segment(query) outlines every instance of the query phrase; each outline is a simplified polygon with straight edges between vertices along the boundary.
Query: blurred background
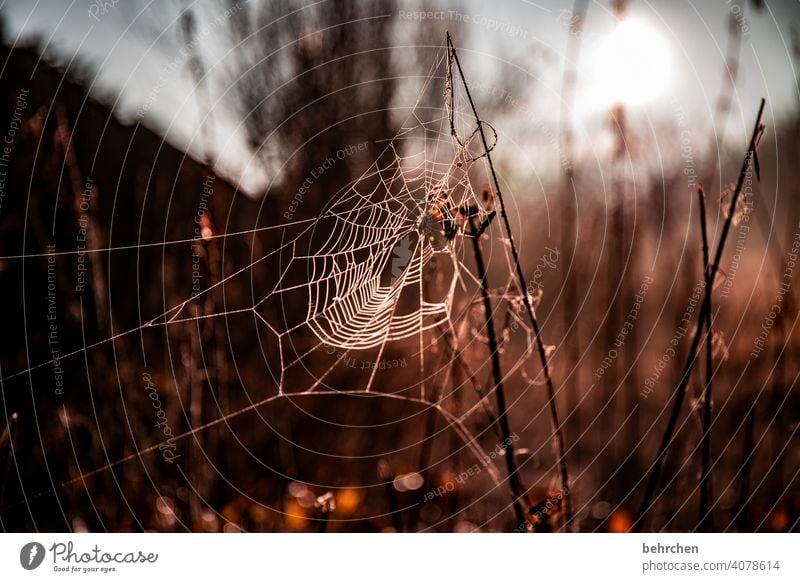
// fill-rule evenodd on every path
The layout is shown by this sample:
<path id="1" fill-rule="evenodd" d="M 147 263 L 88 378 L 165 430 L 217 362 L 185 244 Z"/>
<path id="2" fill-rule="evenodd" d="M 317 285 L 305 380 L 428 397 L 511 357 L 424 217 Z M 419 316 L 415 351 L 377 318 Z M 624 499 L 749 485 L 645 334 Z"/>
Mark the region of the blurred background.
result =
<path id="1" fill-rule="evenodd" d="M 522 486 L 527 532 L 565 529 L 564 495 L 572 500 L 572 530 L 587 531 L 796 531 L 800 517 L 797 258 L 800 247 L 800 94 L 796 74 L 800 53 L 800 5 L 792 0 L 647 3 L 635 0 L 470 2 L 131 1 L 7 2 L 2 6 L 0 153 L 0 389 L 0 522 L 4 531 L 510 531 L 518 528 L 504 456 L 512 453 Z M 493 293 L 512 452 L 499 425 L 490 349 L 474 277 L 453 305 L 457 338 L 431 328 L 380 347 L 345 353 L 306 328 L 286 339 L 273 333 L 316 302 L 315 290 L 261 304 L 279 285 L 303 287 L 314 274 L 286 270 L 286 244 L 374 167 L 396 169 L 385 157 L 387 143 L 413 128 L 425 128 L 425 148 L 453 146 L 448 126 L 432 133 L 428 124 L 446 122 L 448 88 L 463 81 L 447 74 L 445 35 L 452 34 L 476 110 L 497 134 L 492 154 L 524 273 L 538 302 L 536 313 L 550 361 L 570 478 L 568 491 L 560 475 L 548 394 L 530 347 L 531 330 L 514 316 L 506 241 L 498 219 L 481 239 Z M 639 510 L 690 348 L 705 288 L 698 186 L 704 186 L 709 239 L 716 249 L 729 215 L 731 227 L 712 295 L 710 484 L 704 517 L 700 517 L 706 348 L 695 366 L 646 520 Z M 752 167 L 733 216 L 728 209 L 762 97 L 766 99 L 758 181 Z M 469 188 L 496 190 L 479 154 Z M 449 275 L 438 254 L 423 285 L 434 287 Z M 458 128 L 475 127 L 465 94 L 459 93 Z M 464 238 L 463 266 L 474 274 L 477 265 Z M 376 176 L 392 195 L 398 179 Z M 290 396 L 321 384 L 320 395 Z"/>

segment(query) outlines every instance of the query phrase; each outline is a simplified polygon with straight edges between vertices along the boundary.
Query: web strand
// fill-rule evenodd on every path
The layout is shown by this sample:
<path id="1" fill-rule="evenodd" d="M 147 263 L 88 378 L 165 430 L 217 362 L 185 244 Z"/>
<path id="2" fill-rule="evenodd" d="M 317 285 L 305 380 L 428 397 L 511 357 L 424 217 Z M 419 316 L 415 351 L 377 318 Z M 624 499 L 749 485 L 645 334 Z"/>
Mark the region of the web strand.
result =
<path id="1" fill-rule="evenodd" d="M 270 232 L 283 232 L 279 245 L 143 324 L 58 357 L 61 361 L 147 329 L 250 314 L 277 343 L 280 370 L 273 393 L 173 437 L 170 442 L 180 441 L 282 399 L 329 395 L 387 398 L 436 410 L 478 460 L 487 459 L 478 437 L 496 427 L 487 394 L 468 361 L 482 326 L 472 320 L 476 306 L 471 295 L 480 283 L 463 260 L 463 226 L 458 217 L 466 212 L 479 223 L 487 219 L 486 195 L 473 184 L 488 181 L 481 161 L 489 152 L 472 152 L 477 129 L 462 136 L 457 129 L 470 125 L 470 105 L 453 89 L 451 53 L 442 46 L 406 119 L 375 160 L 354 182 L 333 196 L 317 218 L 195 238 L 101 248 L 2 256 L 2 261 L 27 260 L 201 244 Z M 280 263 L 268 293 L 253 299 L 252 305 L 237 309 L 189 312 L 197 301 L 222 288 L 233 279 L 263 268 L 272 260 Z M 412 354 L 419 361 L 418 387 L 406 386 L 399 393 L 386 391 L 381 365 L 392 351 Z M 138 448 L 131 454 L 88 471 L 26 499 L 26 503 L 146 456 L 164 446 L 164 442 Z M 370 372 L 360 387 L 337 388 L 334 379 L 352 353 L 370 363 Z M 426 92 L 445 79 L 445 97 L 442 110 L 426 117 L 420 104 Z M 499 309 L 513 309 L 513 274 L 510 269 L 506 283 L 491 295 Z M 513 319 L 525 332 L 526 354 L 507 369 L 506 377 L 525 369 L 533 335 L 520 317 Z M 298 390 L 288 390 L 287 377 L 301 370 L 314 374 L 308 384 Z M 458 390 L 466 390 L 475 400 L 459 411 L 451 401 Z M 2 377 L 8 380 L 54 363 L 52 359 Z M 285 305 L 305 304 L 303 316 L 287 313 Z M 493 483 L 501 482 L 495 466 L 484 464 Z M 496 146 L 498 134 L 490 125 L 494 138 L 489 151 Z M 434 349 L 443 338 L 449 349 Z M 485 345 L 478 339 L 479 351 L 485 352 Z M 304 280 L 297 282 L 297 273 L 305 273 Z M 288 239 L 286 233 L 291 229 L 299 229 Z M 456 383 L 454 370 L 464 379 Z"/>

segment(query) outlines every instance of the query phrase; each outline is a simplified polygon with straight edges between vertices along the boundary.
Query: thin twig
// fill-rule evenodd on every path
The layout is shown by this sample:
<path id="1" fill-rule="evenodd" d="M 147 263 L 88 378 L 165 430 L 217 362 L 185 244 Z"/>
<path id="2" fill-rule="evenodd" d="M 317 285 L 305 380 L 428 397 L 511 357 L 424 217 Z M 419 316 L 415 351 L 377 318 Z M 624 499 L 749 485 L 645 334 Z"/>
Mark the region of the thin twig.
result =
<path id="1" fill-rule="evenodd" d="M 1 466 L 3 471 L 0 477 L 0 506 L 3 506 L 6 484 L 10 471 L 11 461 L 14 451 L 14 434 L 18 415 L 16 412 L 11 415 L 3 432 L 0 436 L 0 457 L 3 461 Z"/>
<path id="2" fill-rule="evenodd" d="M 564 196 L 561 206 L 561 224 L 560 233 L 562 252 L 574 257 L 578 247 L 577 208 L 577 188 L 575 172 L 574 139 L 573 124 L 578 62 L 580 55 L 580 48 L 589 0 L 574 0 L 567 37 L 564 71 L 562 81 L 562 97 L 559 119 L 560 125 L 562 161 L 564 170 Z M 566 360 L 570 362 L 579 362 L 581 353 L 580 327 L 575 311 L 579 305 L 577 284 L 579 277 L 577 261 L 572 261 L 572 269 L 562 269 L 562 286 L 564 290 L 564 331 L 563 341 L 567 348 Z M 571 386 L 567 386 L 568 407 L 571 412 L 572 426 L 581 427 L 578 403 L 582 384 L 582 366 L 576 364 L 571 371 L 572 380 Z M 574 452 L 573 458 L 581 459 L 580 439 L 572 444 Z"/>
<path id="3" fill-rule="evenodd" d="M 421 442 L 417 465 L 425 483 L 429 483 L 430 463 L 438 417 L 436 409 L 432 407 L 425 412 L 424 436 Z M 439 402 L 446 383 L 447 377 L 455 371 L 456 363 L 453 342 L 446 341 L 440 360 L 442 367 L 434 382 L 431 397 L 431 402 Z M 417 502 L 409 510 L 409 528 L 413 531 L 417 530 L 422 502 Z M 437 327 L 444 338 L 449 330 L 440 323 Z M 424 500 L 424 496 L 420 490 L 420 498 Z"/>
<path id="4" fill-rule="evenodd" d="M 484 123 L 479 117 L 460 63 L 457 52 L 449 33 L 447 33 L 447 44 L 450 55 L 458 70 L 469 103 L 475 119 L 494 186 L 494 193 L 499 204 L 504 226 L 516 272 L 517 282 L 524 306 L 532 327 L 548 393 L 549 406 L 563 494 L 567 529 L 569 529 L 572 518 L 571 492 L 565 450 L 565 444 L 562 427 L 559 417 L 555 398 L 556 394 L 543 341 L 541 337 L 541 331 L 534 313 L 527 290 L 523 273 L 496 171 L 492 161 L 489 144 L 483 127 Z M 455 132 L 451 122 L 451 132 Z"/>
<path id="5" fill-rule="evenodd" d="M 390 517 L 394 528 L 396 532 L 401 533 L 404 531 L 401 514 L 401 512 L 393 484 L 394 480 L 394 474 L 388 462 L 382 459 L 378 465 L 378 474 L 383 483 L 389 508 Z"/>
<path id="6" fill-rule="evenodd" d="M 715 192 L 712 187 L 718 171 L 720 157 L 720 150 L 725 137 L 725 130 L 727 126 L 735 91 L 739 69 L 739 59 L 741 50 L 742 30 L 736 16 L 731 12 L 728 21 L 728 30 L 725 62 L 723 66 L 722 82 L 715 106 L 713 122 L 709 138 L 710 163 L 705 174 L 701 176 L 703 186 L 710 192 Z"/>
<path id="7" fill-rule="evenodd" d="M 473 250 L 477 267 L 485 316 L 488 342 L 491 358 L 497 408 L 497 416 L 503 439 L 504 455 L 509 476 L 509 483 L 512 494 L 514 511 L 517 522 L 515 529 L 526 522 L 525 514 L 520 500 L 523 494 L 523 489 L 516 462 L 508 417 L 502 377 L 499 348 L 494 326 L 493 315 L 486 268 L 482 253 L 478 230 L 474 222 L 474 218 L 470 218 L 470 224 L 472 235 Z"/>
<path id="8" fill-rule="evenodd" d="M 700 487 L 700 499 L 698 528 L 702 530 L 708 527 L 713 528 L 713 521 L 709 509 L 711 482 L 711 459 L 710 446 L 711 412 L 713 369 L 712 346 L 712 292 L 713 282 L 709 278 L 709 259 L 710 253 L 706 217 L 706 208 L 704 191 L 701 185 L 697 191 L 700 209 L 700 216 L 705 287 L 705 301 L 708 305 L 705 318 L 706 338 L 706 378 L 703 396 L 702 468 Z"/>
<path id="9" fill-rule="evenodd" d="M 743 432 L 743 444 L 741 453 L 742 459 L 742 470 L 739 485 L 739 497 L 738 504 L 739 510 L 736 518 L 738 531 L 743 533 L 747 530 L 749 523 L 749 509 L 751 472 L 752 466 L 754 444 L 755 414 L 756 401 L 747 409 L 745 420 L 745 426 Z"/>
<path id="10" fill-rule="evenodd" d="M 326 492 L 326 493 L 317 498 L 315 504 L 319 510 L 320 518 L 319 516 L 318 531 L 320 533 L 324 533 L 327 531 L 331 513 L 336 509 L 335 496 L 330 492 Z"/>
<path id="11" fill-rule="evenodd" d="M 429 408 L 426 413 L 425 418 L 425 426 L 423 439 L 420 448 L 420 452 L 417 465 L 424 478 L 427 473 L 432 451 L 433 439 L 436 428 L 436 422 L 439 417 L 434 408 Z M 455 366 L 454 353 L 454 347 L 452 342 L 446 340 L 440 361 L 442 362 L 444 371 L 439 372 L 434 382 L 431 397 L 431 402 L 439 402 L 442 393 L 444 389 L 447 376 Z M 448 331 L 440 324 L 438 328 L 444 337 Z"/>
<path id="12" fill-rule="evenodd" d="M 634 531 L 641 531 L 645 526 L 647 514 L 651 506 L 659 480 L 664 459 L 673 437 L 690 377 L 696 358 L 703 327 L 707 317 L 706 313 L 711 311 L 706 295 L 701 306 L 687 360 L 676 391 L 673 405 L 658 453 L 651 467 L 644 497 Z M 716 279 L 725 245 L 736 210 L 738 200 L 743 188 L 751 163 L 753 164 L 758 178 L 760 172 L 756 149 L 765 126 L 761 122 L 766 101 L 762 98 L 751 139 L 743 163 L 730 204 L 730 209 L 724 223 L 715 255 L 707 277 L 711 282 Z"/>

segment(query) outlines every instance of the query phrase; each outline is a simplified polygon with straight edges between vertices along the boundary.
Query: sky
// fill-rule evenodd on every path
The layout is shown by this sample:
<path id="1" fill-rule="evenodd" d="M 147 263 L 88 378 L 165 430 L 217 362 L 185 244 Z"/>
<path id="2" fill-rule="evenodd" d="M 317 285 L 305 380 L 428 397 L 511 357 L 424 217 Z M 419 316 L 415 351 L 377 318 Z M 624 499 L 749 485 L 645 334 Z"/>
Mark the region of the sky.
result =
<path id="1" fill-rule="evenodd" d="M 575 123 L 586 140 L 604 124 L 610 102 L 622 97 L 632 114 L 673 124 L 677 111 L 700 124 L 711 118 L 722 79 L 730 14 L 742 31 L 740 71 L 728 132 L 734 138 L 745 136 L 762 96 L 768 99 L 767 119 L 779 119 L 797 108 L 798 90 L 792 55 L 792 26 L 800 30 L 800 0 L 766 1 L 760 11 L 744 0 L 631 1 L 627 20 L 634 23 L 621 33 L 608 1 L 590 1 L 578 65 Z M 85 81 L 94 97 L 108 104 L 122 122 L 141 122 L 198 159 L 209 153 L 217 160 L 217 170 L 254 196 L 264 191 L 276 177 L 255 162 L 245 143 L 241 120 L 225 96 L 228 67 L 235 52 L 228 43 L 226 10 L 230 4 L 211 0 L 187 1 L 198 13 L 197 49 L 210 76 L 214 139 L 208 140 L 201 129 L 203 115 L 189 68 L 179 49 L 185 46 L 177 21 L 183 3 L 141 0 L 5 0 L 0 5 L 7 44 L 25 44 L 34 41 L 42 47 L 46 60 L 59 64 L 78 62 L 92 72 Z M 400 39 L 404 30 L 423 25 L 440 34 L 457 22 L 469 35 L 459 43 L 469 49 L 468 62 L 479 70 L 496 70 L 492 86 L 519 86 L 503 77 L 510 68 L 533 87 L 530 93 L 513 97 L 523 119 L 542 119 L 545 124 L 555 123 L 561 101 L 562 79 L 572 2 L 549 0 L 478 1 L 474 0 L 429 1 L 426 16 L 418 15 L 419 3 L 400 0 L 397 6 L 387 8 L 386 17 L 396 20 Z M 235 10 L 253 10 L 258 0 L 235 2 Z M 505 131 L 518 142 L 517 123 L 507 119 Z M 498 93 L 481 95 L 477 98 L 497 98 Z"/>

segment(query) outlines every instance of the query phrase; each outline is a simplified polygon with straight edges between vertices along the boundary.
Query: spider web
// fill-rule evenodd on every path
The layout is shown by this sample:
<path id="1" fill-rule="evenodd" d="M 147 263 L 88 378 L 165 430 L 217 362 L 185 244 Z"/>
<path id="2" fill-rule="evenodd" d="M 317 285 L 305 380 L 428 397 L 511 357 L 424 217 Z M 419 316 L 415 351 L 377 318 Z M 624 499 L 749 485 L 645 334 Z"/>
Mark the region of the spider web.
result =
<path id="1" fill-rule="evenodd" d="M 373 395 L 420 404 L 435 409 L 479 460 L 487 457 L 478 440 L 484 432 L 497 430 L 489 398 L 493 385 L 489 371 L 483 307 L 476 293 L 479 284 L 464 248 L 470 222 L 441 218 L 448 209 L 473 208 L 476 225 L 488 220 L 491 208 L 486 205 L 488 173 L 474 118 L 460 84 L 454 82 L 449 56 L 443 47 L 435 59 L 417 99 L 397 135 L 386 142 L 383 151 L 360 177 L 332 197 L 318 217 L 248 230 L 203 236 L 205 241 L 245 236 L 264 231 L 281 231 L 281 244 L 147 323 L 76 351 L 59 356 L 62 360 L 141 329 L 251 312 L 263 331 L 265 344 L 278 348 L 273 389 L 260 400 L 177 435 L 172 440 L 179 441 L 285 397 L 337 394 Z M 522 317 L 521 298 L 514 283 L 507 246 L 499 241 L 507 267 L 492 295 L 494 314 L 505 312 L 499 347 L 505 349 L 511 324 L 526 335 L 522 355 L 506 365 L 505 378 L 519 371 L 531 382 L 524 368 L 532 351 L 532 332 Z M 230 280 L 266 268 L 273 274 L 271 287 L 256 297 L 249 308 L 198 314 L 195 301 Z M 11 260 L 195 243 L 195 238 L 129 246 L 1 257 Z M 58 485 L 65 486 L 157 450 L 160 442 Z M 383 365 L 397 354 L 409 354 L 414 363 L 415 381 Z M 370 374 L 356 387 L 352 375 L 340 373 L 356 359 Z M 471 400 L 460 409 L 452 402 L 460 390 L 471 393 Z M 496 468 L 489 464 L 485 469 L 496 484 L 501 481 Z M 50 364 L 52 360 L 9 375 L 7 379 Z M 393 386 L 393 378 L 399 378 L 402 384 Z"/>

